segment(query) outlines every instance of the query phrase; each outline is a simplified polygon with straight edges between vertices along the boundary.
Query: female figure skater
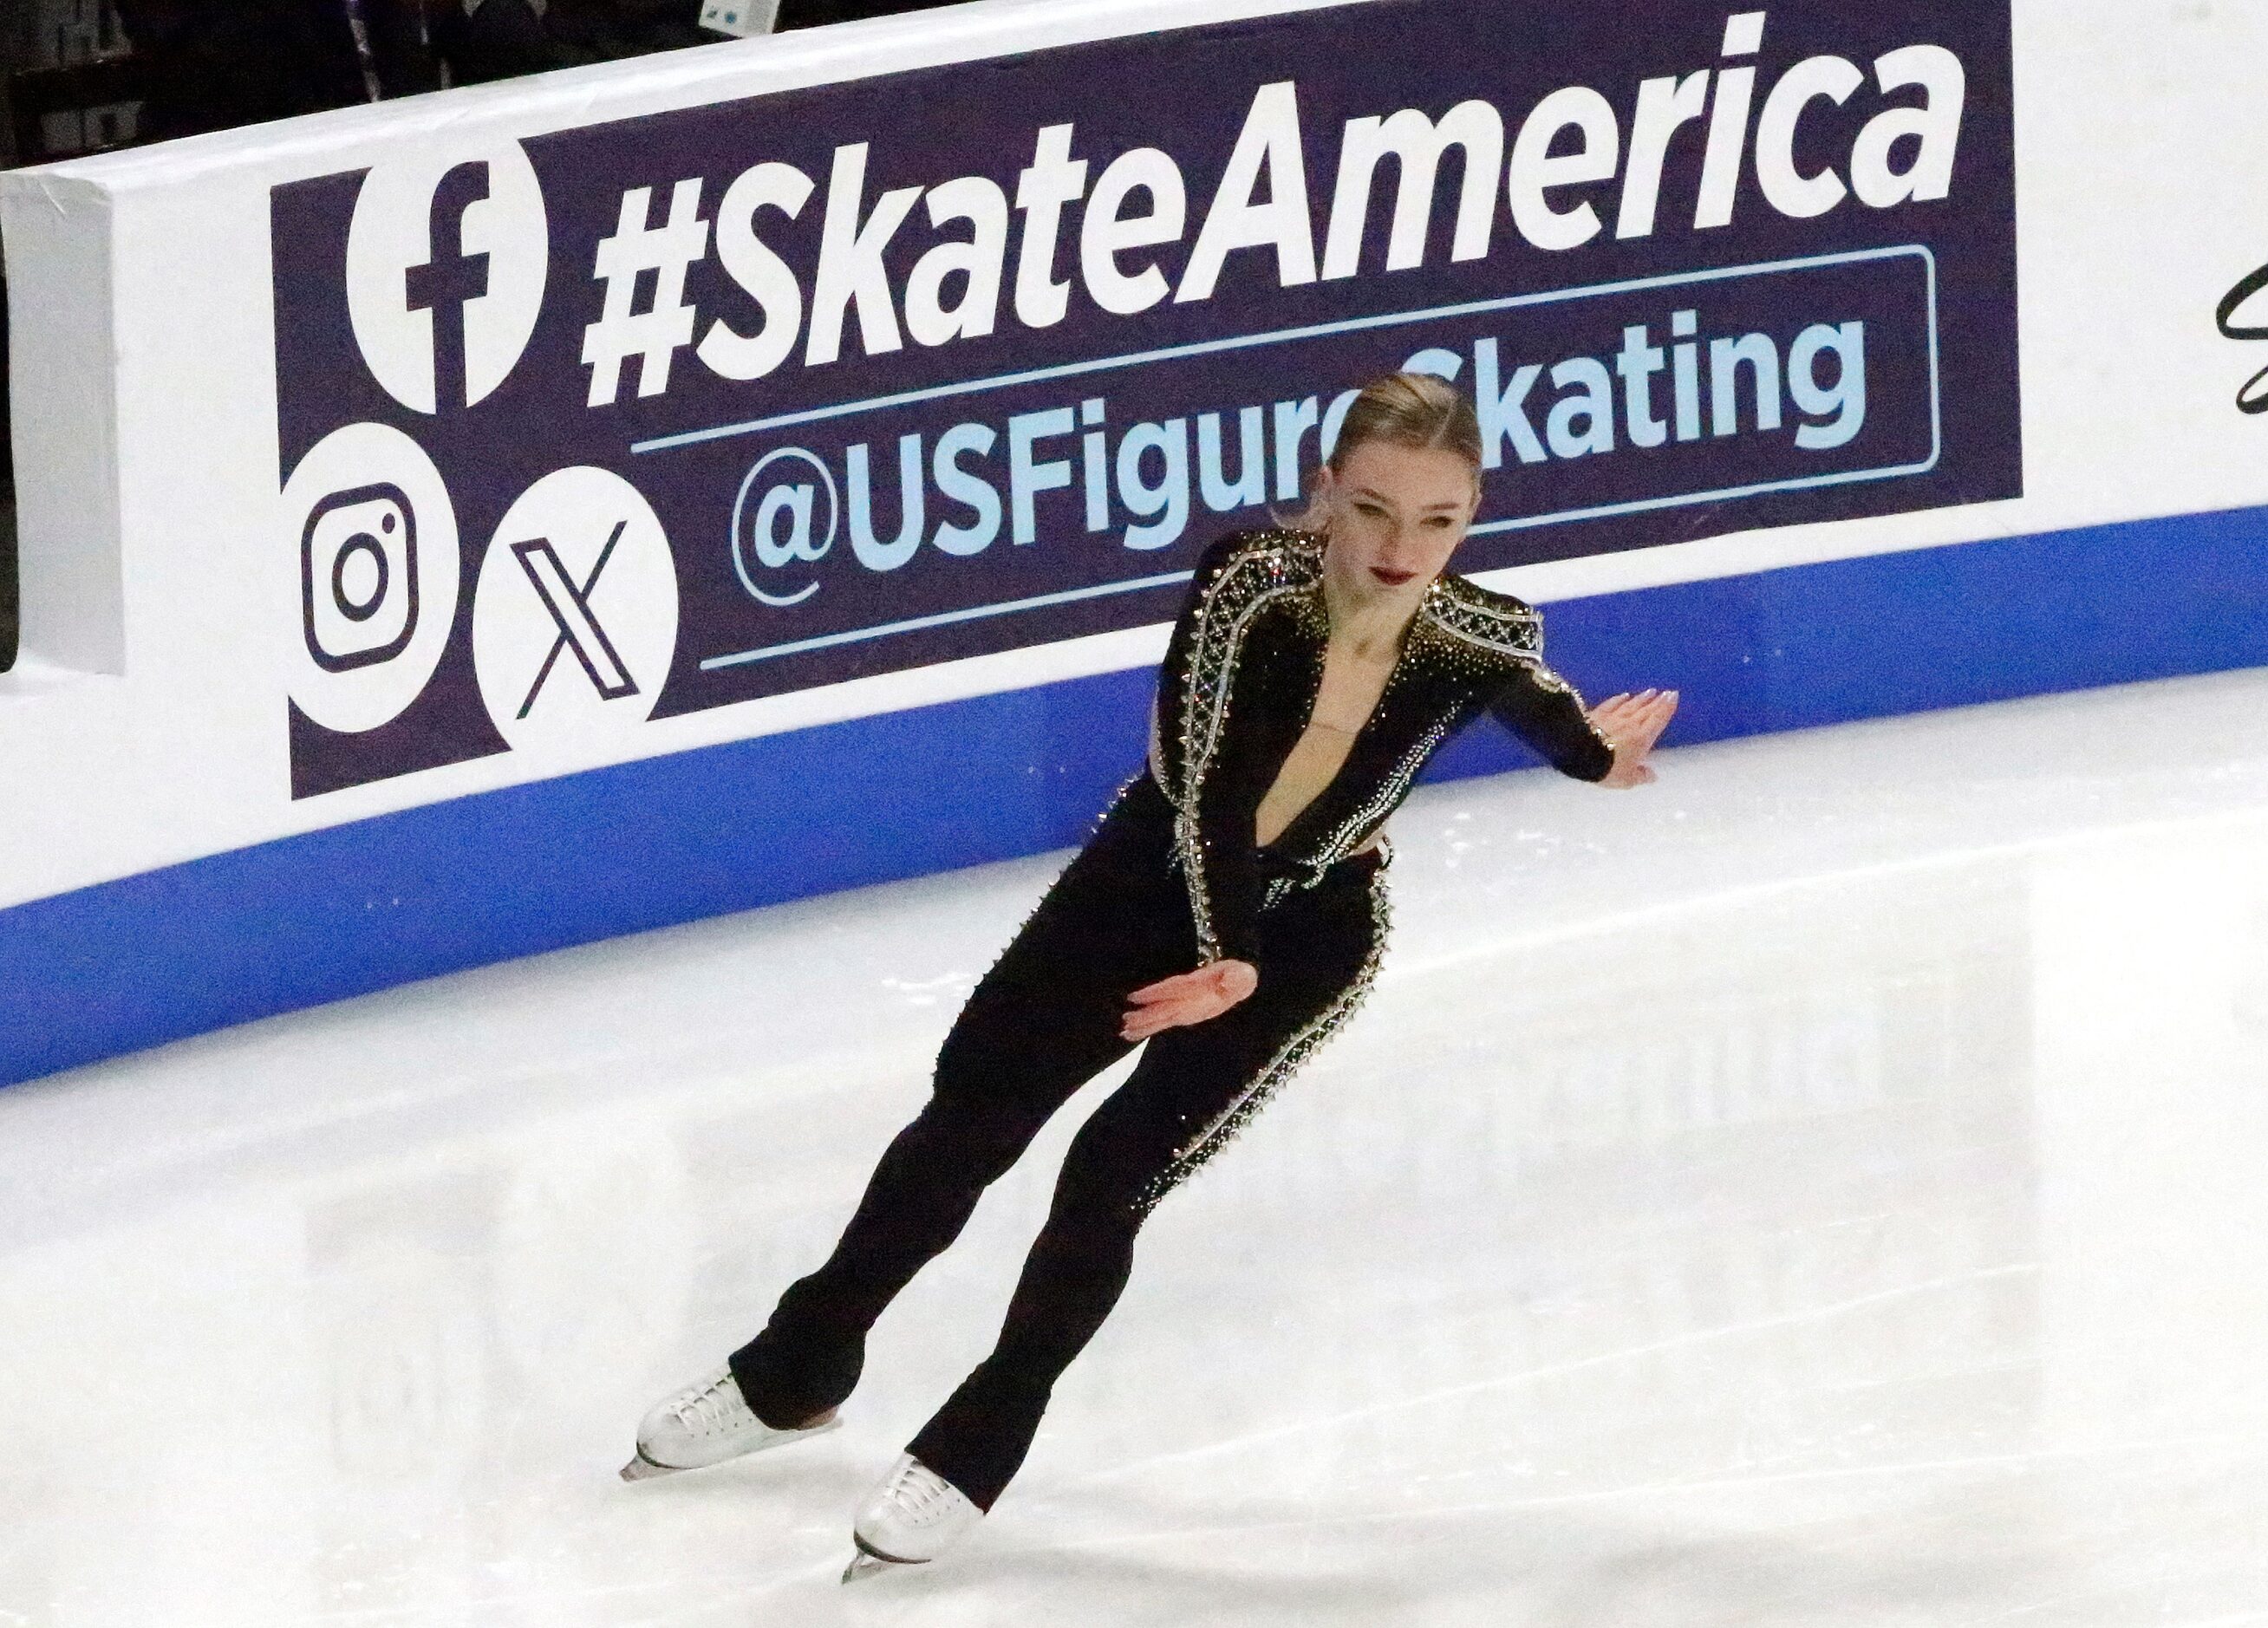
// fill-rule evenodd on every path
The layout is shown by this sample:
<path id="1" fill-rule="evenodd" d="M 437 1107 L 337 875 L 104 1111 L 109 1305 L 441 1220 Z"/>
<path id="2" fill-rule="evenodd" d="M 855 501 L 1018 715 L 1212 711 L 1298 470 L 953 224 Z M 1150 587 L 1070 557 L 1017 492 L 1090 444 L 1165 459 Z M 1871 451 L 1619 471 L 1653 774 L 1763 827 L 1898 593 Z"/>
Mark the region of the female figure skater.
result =
<path id="1" fill-rule="evenodd" d="M 1138 1228 L 1163 1196 L 1219 1149 L 1366 996 L 1378 965 L 1388 919 L 1383 824 L 1434 748 L 1484 711 L 1493 712 L 1569 776 L 1617 788 L 1653 780 L 1646 755 L 1675 708 L 1675 692 L 1617 696 L 1591 709 L 1541 660 L 1540 617 L 1527 604 L 1444 572 L 1479 502 L 1480 440 L 1473 409 L 1452 387 L 1425 374 L 1379 379 L 1353 402 L 1298 527 L 1233 533 L 1203 553 L 1161 670 L 1147 761 L 970 997 L 941 1048 L 929 1102 L 889 1145 L 831 1257 L 783 1293 L 766 1327 L 716 1373 L 657 1404 L 642 1424 L 628 1480 L 694 1468 L 832 1429 L 860 1373 L 867 1330 L 916 1272 L 956 1237 L 986 1186 L 1008 1169 L 1050 1115 L 1086 1080 L 1146 1040 L 1146 1055 L 1073 1139 L 994 1350 L 924 1425 L 856 1514 L 850 1579 L 886 1565 L 933 1559 L 988 1511 L 1024 1459 L 1056 1380 L 1102 1323 L 1128 1279 Z"/>

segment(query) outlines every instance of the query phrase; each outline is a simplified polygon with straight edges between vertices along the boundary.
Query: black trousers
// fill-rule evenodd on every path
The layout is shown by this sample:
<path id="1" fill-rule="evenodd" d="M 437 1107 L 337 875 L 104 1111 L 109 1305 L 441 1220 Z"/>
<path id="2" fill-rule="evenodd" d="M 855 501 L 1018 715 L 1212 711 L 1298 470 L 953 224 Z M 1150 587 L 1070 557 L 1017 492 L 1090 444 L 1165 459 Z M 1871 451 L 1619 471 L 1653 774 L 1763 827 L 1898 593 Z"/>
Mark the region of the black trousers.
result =
<path id="1" fill-rule="evenodd" d="M 889 1144 L 835 1251 L 818 1270 L 785 1290 L 764 1330 L 730 1360 L 748 1406 L 769 1425 L 786 1428 L 845 1400 L 860 1375 L 866 1331 L 916 1272 L 956 1237 L 987 1186 L 1008 1169 L 1051 1115 L 1085 1082 L 1132 1049 L 1118 1034 L 1131 989 L 1197 966 L 1197 939 L 1183 882 L 1171 863 L 1171 807 L 1146 774 L 1131 782 L 968 999 L 939 1051 L 930 1101 Z M 1131 1076 L 1094 1112 L 1069 1146 L 1047 1219 L 1031 1249 L 995 1347 L 908 1445 L 913 1455 L 988 1510 L 1023 1461 L 1057 1379 L 1105 1320 L 1128 1279 L 1137 1232 L 1156 1202 L 1224 1143 L 1368 991 L 1388 924 L 1381 852 L 1341 860 L 1311 886 L 1292 886 L 1262 913 L 1256 993 L 1219 1017 L 1154 1035 Z"/>

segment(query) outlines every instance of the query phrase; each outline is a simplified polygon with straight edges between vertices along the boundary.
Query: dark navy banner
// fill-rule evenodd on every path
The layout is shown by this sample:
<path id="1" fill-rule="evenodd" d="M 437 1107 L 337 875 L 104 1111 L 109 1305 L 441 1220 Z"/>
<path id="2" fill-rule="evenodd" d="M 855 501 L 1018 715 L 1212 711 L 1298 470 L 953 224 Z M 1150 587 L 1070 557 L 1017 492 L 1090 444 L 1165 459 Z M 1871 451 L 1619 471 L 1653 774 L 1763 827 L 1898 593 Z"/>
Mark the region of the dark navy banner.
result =
<path id="1" fill-rule="evenodd" d="M 427 156 L 278 188 L 273 197 L 280 471 L 303 623 L 291 715 L 295 796 L 509 748 L 566 762 L 654 717 L 1166 619 L 1204 541 L 1291 507 L 1363 380 L 1404 365 L 1442 373 L 1473 395 L 1488 443 L 1484 503 L 1460 571 L 1648 546 L 1734 530 L 2020 496 L 2008 5 L 1806 0 L 1750 11 L 1700 10 L 1683 0 L 1379 0 L 878 77 Z"/>

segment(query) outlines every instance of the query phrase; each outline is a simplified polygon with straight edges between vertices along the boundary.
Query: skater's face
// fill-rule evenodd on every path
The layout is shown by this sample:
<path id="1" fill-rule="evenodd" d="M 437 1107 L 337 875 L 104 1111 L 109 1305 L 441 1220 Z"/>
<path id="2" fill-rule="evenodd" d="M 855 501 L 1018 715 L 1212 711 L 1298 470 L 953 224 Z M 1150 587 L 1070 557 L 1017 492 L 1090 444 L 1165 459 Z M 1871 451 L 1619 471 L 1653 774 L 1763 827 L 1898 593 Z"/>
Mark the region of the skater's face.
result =
<path id="1" fill-rule="evenodd" d="M 1414 448 L 1372 439 L 1354 448 L 1339 469 L 1323 467 L 1321 490 L 1329 506 L 1327 567 L 1344 590 L 1366 600 L 1381 597 L 1415 600 L 1445 568 L 1476 510 L 1479 496 L 1478 474 L 1462 455 L 1445 448 Z"/>

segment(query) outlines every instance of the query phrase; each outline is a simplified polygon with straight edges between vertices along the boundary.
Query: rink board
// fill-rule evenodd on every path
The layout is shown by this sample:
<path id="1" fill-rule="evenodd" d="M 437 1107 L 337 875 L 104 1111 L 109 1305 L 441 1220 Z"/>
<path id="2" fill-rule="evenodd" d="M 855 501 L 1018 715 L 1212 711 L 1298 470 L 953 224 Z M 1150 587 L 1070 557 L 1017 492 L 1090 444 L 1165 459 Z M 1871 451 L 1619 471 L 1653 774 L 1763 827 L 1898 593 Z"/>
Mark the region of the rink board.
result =
<path id="1" fill-rule="evenodd" d="M 1547 607 L 1548 656 L 1590 694 L 1653 683 L 1685 692 L 1671 744 L 2267 661 L 2268 420 L 2238 410 L 2258 301 L 2225 299 L 2268 254 L 2250 114 L 2268 18 L 2177 5 L 2018 0 L 1944 23 L 1972 76 L 1952 198 L 1807 210 L 1829 168 L 1861 186 L 1866 129 L 1887 103 L 1870 76 L 1938 27 L 1923 4 L 1774 6 L 1758 55 L 1738 11 L 1692 18 L 1657 50 L 1592 6 L 1581 53 L 1507 57 L 1500 158 L 1534 181 L 1567 145 L 1521 147 L 1523 113 L 1595 80 L 1626 114 L 1641 76 L 1763 66 L 1756 94 L 1809 72 L 1766 210 L 1745 171 L 1736 220 L 1700 229 L 1704 121 L 1687 126 L 1651 226 L 1621 186 L 1530 188 L 1513 269 L 1450 252 L 1467 227 L 1447 158 L 1418 265 L 1380 272 L 1401 208 L 1384 180 L 1336 276 L 1329 135 L 1353 115 L 1484 98 L 1454 73 L 1426 99 L 1410 30 L 1374 108 L 1300 54 L 1375 15 L 1456 21 L 1468 0 L 1351 4 L 990 0 L 922 15 L 617 63 L 0 177 L 14 314 L 26 653 L 0 694 L 0 1082 L 457 968 L 714 913 L 1067 845 L 1138 763 L 1152 668 L 1194 548 L 1229 525 L 1257 523 L 1329 437 L 1337 379 L 1406 364 L 1448 374 L 1484 398 L 1488 497 L 1460 566 Z M 804 276 L 839 190 L 855 224 L 909 176 L 885 119 L 752 142 L 759 113 L 850 107 L 869 80 L 950 125 L 977 63 L 1017 90 L 989 107 L 1027 155 L 1043 121 L 1076 111 L 1091 185 L 1140 140 L 1188 171 L 1187 249 L 1252 139 L 1309 138 L 1316 277 L 1300 283 L 1272 243 L 1228 254 L 1213 297 L 1162 300 L 1115 328 L 1085 306 L 969 350 L 965 339 L 874 351 L 860 295 L 842 301 L 829 381 L 751 419 L 718 382 L 749 362 L 749 333 L 680 350 L 653 391 L 637 346 L 589 361 L 616 284 L 648 300 L 665 266 L 560 295 L 557 269 L 652 241 L 680 194 L 720 234 L 724 194 L 757 176 L 753 220 L 787 219 L 792 168 L 814 183 L 784 250 Z M 1060 54 L 1153 65 L 1185 117 L 1105 129 Z M 318 601 L 376 558 L 452 614 L 340 620 Z M 640 696 L 635 726 L 518 727 L 586 673 L 594 692 Z M 1529 761 L 1486 725 L 1444 752 L 1434 775 L 1490 773 Z M 357 232 L 366 171 L 411 200 L 409 237 Z M 1619 415 L 1615 459 L 1572 402 L 1588 360 Z M 718 254 L 677 267 L 703 320 L 728 315 L 718 238 Z M 1578 196 L 1605 211 L 1594 240 L 1538 249 Z M 1659 348 L 1653 426 L 1615 375 Z M 547 218 L 549 293 L 505 225 Z M 917 487 L 943 541 L 892 535 Z M 796 531 L 802 488 L 828 494 L 827 540 Z M 455 350 L 401 320 L 455 302 Z M 1136 298 L 1068 241 L 1066 276 Z M 933 181 L 983 165 L 939 136 Z M 495 273 L 476 320 L 463 262 L 485 254 Z M 741 242 L 738 288 L 779 291 Z M 989 522 L 968 470 L 993 470 Z"/>
<path id="2" fill-rule="evenodd" d="M 834 890 L 1072 845 L 1141 756 L 1151 674 L 1134 669 L 733 743 L 459 799 L 213 857 L 0 911 L 0 981 L 20 1019 L 0 1035 L 0 1080 L 21 1080 L 185 1035 L 476 965 Z M 2268 662 L 2268 506 L 1865 557 L 1568 600 L 1550 613 L 1555 659 L 1590 695 L 1653 683 L 1683 691 L 1676 736 L 1687 743 Z M 1436 755 L 1428 780 L 1534 767 L 1534 756 L 1495 726 L 1483 723 Z M 1566 819 L 1579 825 L 1587 789 L 1570 784 Z"/>

